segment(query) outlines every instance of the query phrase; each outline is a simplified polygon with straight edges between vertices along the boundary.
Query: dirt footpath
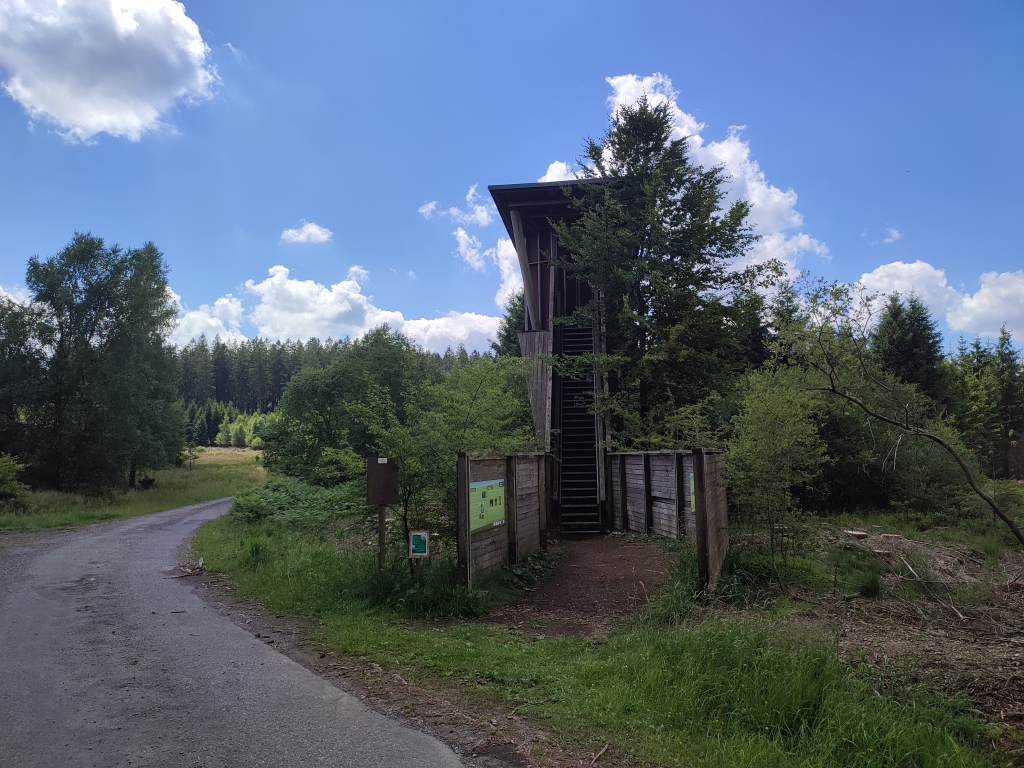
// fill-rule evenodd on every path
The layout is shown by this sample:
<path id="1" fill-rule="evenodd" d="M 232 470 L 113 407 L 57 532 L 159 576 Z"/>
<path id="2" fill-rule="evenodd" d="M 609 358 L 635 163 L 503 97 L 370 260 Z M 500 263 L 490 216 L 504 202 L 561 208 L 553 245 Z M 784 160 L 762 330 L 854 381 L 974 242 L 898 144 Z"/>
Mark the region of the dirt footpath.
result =
<path id="1" fill-rule="evenodd" d="M 493 611 L 484 621 L 491 623 L 508 624 L 531 634 L 550 636 L 580 635 L 591 636 L 605 634 L 616 621 L 643 608 L 670 571 L 674 558 L 655 544 L 629 541 L 622 535 L 568 537 L 554 540 L 549 545 L 558 562 L 556 573 L 535 591 L 527 593 L 514 603 Z"/>

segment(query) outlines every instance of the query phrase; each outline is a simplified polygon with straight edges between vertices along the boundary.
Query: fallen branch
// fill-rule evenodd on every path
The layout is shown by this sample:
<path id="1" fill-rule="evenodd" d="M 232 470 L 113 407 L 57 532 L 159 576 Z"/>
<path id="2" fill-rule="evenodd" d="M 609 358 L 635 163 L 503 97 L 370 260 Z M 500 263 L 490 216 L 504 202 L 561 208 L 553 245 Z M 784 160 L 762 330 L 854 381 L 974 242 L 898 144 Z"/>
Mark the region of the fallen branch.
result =
<path id="1" fill-rule="evenodd" d="M 610 745 L 606 743 L 606 744 L 597 754 L 593 759 L 590 764 L 590 766 L 594 766 L 599 758 L 603 755 Z"/>

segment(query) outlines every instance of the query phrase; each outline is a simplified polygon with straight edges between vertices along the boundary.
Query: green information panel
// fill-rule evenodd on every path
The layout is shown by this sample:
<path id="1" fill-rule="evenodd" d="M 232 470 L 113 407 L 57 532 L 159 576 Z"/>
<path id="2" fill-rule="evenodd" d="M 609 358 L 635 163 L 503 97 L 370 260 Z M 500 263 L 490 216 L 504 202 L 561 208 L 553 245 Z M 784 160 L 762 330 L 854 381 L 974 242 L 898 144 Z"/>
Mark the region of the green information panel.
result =
<path id="1" fill-rule="evenodd" d="M 409 558 L 423 558 L 428 557 L 429 549 L 429 532 L 425 531 L 411 531 L 410 535 Z"/>
<path id="2" fill-rule="evenodd" d="M 473 531 L 505 524 L 505 492 L 503 479 L 496 479 L 474 482 L 470 483 L 470 530 Z"/>

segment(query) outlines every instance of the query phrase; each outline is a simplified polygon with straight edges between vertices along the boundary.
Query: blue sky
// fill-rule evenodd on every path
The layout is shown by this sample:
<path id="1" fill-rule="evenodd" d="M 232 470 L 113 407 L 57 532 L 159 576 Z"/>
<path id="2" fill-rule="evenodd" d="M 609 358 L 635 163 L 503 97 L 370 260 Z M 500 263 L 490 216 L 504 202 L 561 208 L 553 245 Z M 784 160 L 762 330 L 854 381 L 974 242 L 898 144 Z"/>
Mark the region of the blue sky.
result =
<path id="1" fill-rule="evenodd" d="M 0 0 L 0 287 L 21 298 L 27 257 L 57 253 L 78 229 L 130 247 L 152 239 L 165 254 L 182 308 L 179 342 L 196 333 L 276 337 L 351 336 L 385 320 L 436 350 L 460 342 L 483 349 L 496 324 L 500 301 L 519 280 L 509 244 L 487 196 L 486 185 L 560 177 L 579 155 L 584 138 L 604 132 L 610 110 L 644 92 L 675 103 L 678 126 L 700 161 L 725 163 L 733 194 L 751 198 L 761 243 L 752 258 L 781 257 L 793 268 L 882 290 L 915 290 L 927 301 L 948 336 L 996 333 L 1001 323 L 1024 335 L 1024 266 L 1019 223 L 1024 205 L 1024 4 L 1014 0 L 973 3 L 598 2 L 298 4 L 152 0 Z"/>

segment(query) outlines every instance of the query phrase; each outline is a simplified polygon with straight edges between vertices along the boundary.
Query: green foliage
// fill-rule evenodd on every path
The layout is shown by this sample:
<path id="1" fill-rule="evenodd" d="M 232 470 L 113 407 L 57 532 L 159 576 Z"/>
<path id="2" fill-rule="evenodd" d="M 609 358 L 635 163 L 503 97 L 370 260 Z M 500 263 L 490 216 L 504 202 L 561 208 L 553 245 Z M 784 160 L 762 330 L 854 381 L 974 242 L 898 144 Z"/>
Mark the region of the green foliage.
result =
<path id="1" fill-rule="evenodd" d="M 881 562 L 863 549 L 855 546 L 849 545 L 832 549 L 827 562 L 833 573 L 833 585 L 838 587 L 845 593 L 852 591 L 864 597 L 871 598 L 878 596 L 881 590 L 881 575 L 885 569 Z"/>
<path id="2" fill-rule="evenodd" d="M 327 339 L 324 343 L 315 338 L 304 341 L 280 340 L 272 343 L 262 338 L 225 342 L 218 337 L 211 343 L 201 335 L 173 353 L 175 383 L 179 396 L 187 406 L 201 405 L 211 400 L 225 406 L 232 402 L 245 412 L 265 413 L 277 407 L 289 379 L 305 367 L 324 368 L 345 352 L 349 342 Z"/>
<path id="3" fill-rule="evenodd" d="M 1019 476 L 1021 470 L 1018 449 L 1020 435 L 1024 429 L 1024 363 L 1004 326 L 995 345 L 985 345 L 977 338 L 969 344 L 962 338 L 951 360 L 950 373 L 953 383 L 954 412 L 952 420 L 987 472 L 996 477 Z"/>
<path id="4" fill-rule="evenodd" d="M 572 255 L 562 261 L 569 273 L 593 287 L 596 299 L 568 322 L 604 328 L 608 353 L 597 355 L 597 363 L 610 380 L 611 400 L 600 405 L 611 418 L 614 443 L 644 448 L 660 432 L 665 414 L 727 388 L 731 379 L 750 365 L 758 365 L 766 356 L 762 298 L 755 288 L 779 274 L 775 263 L 737 270 L 734 265 L 756 239 L 746 222 L 750 204 L 740 200 L 726 207 L 726 177 L 721 167 L 706 169 L 695 164 L 687 153 L 686 139 L 672 139 L 673 121 L 666 104 L 652 105 L 643 97 L 634 106 L 617 109 L 606 136 L 586 144 L 583 197 L 573 203 L 580 215 L 575 223 L 554 225 L 562 248 Z"/>
<path id="5" fill-rule="evenodd" d="M 458 452 L 475 451 L 506 454 L 535 447 L 535 440 L 525 397 L 509 396 L 519 388 L 529 362 L 522 359 L 501 356 L 497 358 L 480 357 L 457 363 L 438 381 L 421 383 L 406 392 L 404 414 L 400 412 L 389 392 L 378 384 L 370 387 L 365 403 L 351 404 L 351 409 L 366 427 L 378 454 L 398 460 L 403 525 L 407 533 L 411 526 L 430 525 L 453 539 L 456 497 L 455 466 Z"/>
<path id="6" fill-rule="evenodd" d="M 13 454 L 21 454 L 27 447 L 28 429 L 26 404 L 31 402 L 44 375 L 45 354 L 36 341 L 36 334 L 41 315 L 39 308 L 22 306 L 5 296 L 0 296 L 0 399 L 0 449 Z"/>
<path id="7" fill-rule="evenodd" d="M 851 510 L 891 505 L 914 515 L 963 515 L 970 489 L 956 455 L 977 473 L 975 458 L 966 448 L 954 420 L 942 420 L 935 403 L 915 384 L 905 382 L 884 368 L 871 347 L 876 298 L 859 292 L 856 287 L 818 282 L 803 286 L 801 315 L 780 329 L 773 346 L 777 362 L 803 369 L 806 389 L 820 393 L 824 404 L 819 417 L 819 432 L 831 462 L 823 468 L 821 478 L 797 492 L 805 505 L 823 510 Z M 944 442 L 949 449 L 936 442 L 935 438 Z"/>
<path id="8" fill-rule="evenodd" d="M 30 258 L 26 281 L 32 293 L 32 306 L 18 308 L 5 301 L 1 320 L 15 331 L 11 342 L 2 343 L 5 380 L 10 372 L 15 380 L 4 383 L 2 400 L 7 399 L 5 438 L 14 444 L 0 444 L 0 449 L 17 452 L 33 485 L 68 490 L 96 491 L 133 485 L 136 473 L 161 467 L 176 457 L 182 446 L 181 412 L 173 388 L 169 355 L 164 341 L 177 314 L 169 294 L 163 257 L 151 242 L 138 249 L 122 250 L 88 234 L 76 234 L 69 245 L 51 259 Z M 10 397 L 16 392 L 19 398 L 12 415 Z M 19 427 L 10 429 L 12 417 Z"/>
<path id="9" fill-rule="evenodd" d="M 557 560 L 550 550 L 539 549 L 526 558 L 517 563 L 505 567 L 502 572 L 501 577 L 505 585 L 515 590 L 532 591 L 547 578 L 552 575 L 557 565 Z"/>
<path id="10" fill-rule="evenodd" d="M 288 384 L 274 417 L 267 419 L 256 433 L 261 440 L 267 468 L 323 485 L 331 485 L 347 481 L 365 470 L 355 467 L 351 451 L 364 456 L 372 451 L 372 442 L 365 425 L 356 415 L 355 405 L 365 402 L 369 392 L 384 391 L 392 402 L 398 415 L 404 418 L 406 394 L 411 385 L 440 377 L 440 370 L 430 367 L 407 338 L 383 325 L 347 346 L 335 361 L 325 368 L 306 368 L 295 375 Z"/>
<path id="11" fill-rule="evenodd" d="M 912 293 L 904 299 L 896 292 L 888 298 L 877 324 L 871 332 L 870 341 L 871 351 L 883 369 L 905 383 L 917 385 L 923 394 L 937 402 L 946 395 L 943 371 L 942 338 L 929 311 L 917 295 Z"/>
<path id="12" fill-rule="evenodd" d="M 14 460 L 12 456 L 0 453 L 0 510 L 22 510 L 26 508 L 29 491 L 28 486 L 19 481 L 19 475 L 25 467 Z"/>
<path id="13" fill-rule="evenodd" d="M 230 513 L 241 522 L 256 523 L 267 521 L 311 529 L 322 528 L 337 519 L 367 512 L 365 497 L 365 483 L 354 482 L 331 488 L 326 488 L 306 483 L 298 479 L 275 474 L 263 485 L 255 487 L 236 496 Z"/>
<path id="14" fill-rule="evenodd" d="M 733 500 L 747 524 L 768 532 L 773 551 L 786 557 L 785 541 L 793 539 L 794 490 L 816 478 L 826 460 L 826 450 L 819 437 L 815 418 L 821 407 L 820 394 L 809 391 L 802 371 L 795 368 L 779 368 L 749 374 L 738 414 L 733 421 L 733 433 L 728 445 L 727 460 L 728 481 Z"/>
<path id="15" fill-rule="evenodd" d="M 265 421 L 274 416 L 257 413 L 249 414 L 238 413 L 234 418 L 230 418 L 229 413 L 225 413 L 214 440 L 214 444 L 221 447 L 254 448 L 262 448 L 262 440 L 259 436 L 259 431 Z"/>
<path id="16" fill-rule="evenodd" d="M 233 514 L 201 529 L 192 545 L 197 553 L 203 555 L 209 565 L 232 575 L 244 592 L 259 597 L 278 610 L 313 616 L 364 611 L 393 612 L 403 616 L 430 619 L 481 615 L 487 604 L 481 593 L 468 594 L 458 577 L 457 566 L 448 556 L 433 556 L 414 573 L 408 568 L 404 553 L 395 552 L 387 559 L 384 571 L 378 571 L 376 549 L 356 546 L 340 549 L 326 536 L 309 533 L 326 519 L 346 512 L 323 500 L 345 494 L 340 490 L 316 489 L 308 485 L 301 489 L 294 487 L 288 492 L 305 510 L 297 513 L 280 507 L 281 493 L 270 494 L 261 507 L 262 523 L 244 522 L 255 518 L 236 503 Z M 342 502 L 349 516 L 363 509 L 350 498 Z M 248 494 L 248 510 L 259 504 L 258 494 Z M 307 519 L 315 521 L 312 525 L 303 525 Z"/>

